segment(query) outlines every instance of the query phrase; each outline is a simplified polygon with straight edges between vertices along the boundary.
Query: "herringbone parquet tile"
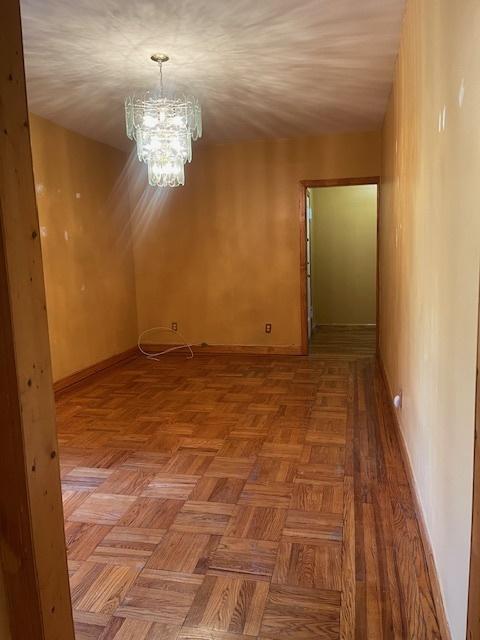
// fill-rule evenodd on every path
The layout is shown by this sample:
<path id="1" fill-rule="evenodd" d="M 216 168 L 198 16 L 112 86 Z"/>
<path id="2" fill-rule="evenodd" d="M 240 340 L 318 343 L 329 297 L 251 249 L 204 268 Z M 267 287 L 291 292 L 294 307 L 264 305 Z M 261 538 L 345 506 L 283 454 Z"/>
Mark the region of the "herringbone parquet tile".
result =
<path id="1" fill-rule="evenodd" d="M 372 357 L 366 355 L 291 357 L 203 356 L 188 360 L 176 354 L 157 362 L 140 358 L 113 369 L 62 394 L 58 400 L 58 420 L 69 564 L 77 640 L 277 640 L 439 638 L 434 605 L 413 506 L 395 435 L 385 408 L 386 398 Z"/>

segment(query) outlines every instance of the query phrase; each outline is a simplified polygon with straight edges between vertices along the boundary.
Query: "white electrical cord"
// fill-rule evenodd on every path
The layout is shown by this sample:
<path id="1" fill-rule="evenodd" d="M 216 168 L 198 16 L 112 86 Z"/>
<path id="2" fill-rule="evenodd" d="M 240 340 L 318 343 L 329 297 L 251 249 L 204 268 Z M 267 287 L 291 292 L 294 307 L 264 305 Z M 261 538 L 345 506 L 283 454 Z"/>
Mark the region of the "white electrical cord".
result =
<path id="1" fill-rule="evenodd" d="M 192 345 L 186 341 L 185 338 L 178 330 L 176 331 L 168 327 L 159 326 L 157 327 L 149 328 L 141 333 L 138 338 L 137 345 L 139 351 L 149 359 L 154 360 L 159 360 L 159 356 L 161 356 L 179 349 L 187 348 L 190 352 L 188 359 L 195 357 L 193 351 L 191 347 Z M 174 346 L 170 348 L 164 350 L 160 352 L 153 353 L 147 352 L 143 349 L 141 345 L 143 337 L 147 334 L 154 331 L 158 331 L 160 330 L 169 331 L 179 336 L 185 341 L 184 344 Z"/>

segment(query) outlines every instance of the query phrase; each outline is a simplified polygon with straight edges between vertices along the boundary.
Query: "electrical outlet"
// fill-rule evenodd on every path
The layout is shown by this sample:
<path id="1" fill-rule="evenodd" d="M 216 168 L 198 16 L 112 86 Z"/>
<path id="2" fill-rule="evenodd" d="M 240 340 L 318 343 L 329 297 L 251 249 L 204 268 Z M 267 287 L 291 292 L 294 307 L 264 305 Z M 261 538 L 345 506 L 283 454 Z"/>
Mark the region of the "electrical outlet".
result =
<path id="1" fill-rule="evenodd" d="M 270 323 L 266 323 L 265 326 L 265 333 L 270 334 L 272 331 L 272 325 Z"/>
<path id="2" fill-rule="evenodd" d="M 172 322 L 171 324 L 171 328 L 173 331 L 177 331 L 178 327 L 177 322 Z"/>

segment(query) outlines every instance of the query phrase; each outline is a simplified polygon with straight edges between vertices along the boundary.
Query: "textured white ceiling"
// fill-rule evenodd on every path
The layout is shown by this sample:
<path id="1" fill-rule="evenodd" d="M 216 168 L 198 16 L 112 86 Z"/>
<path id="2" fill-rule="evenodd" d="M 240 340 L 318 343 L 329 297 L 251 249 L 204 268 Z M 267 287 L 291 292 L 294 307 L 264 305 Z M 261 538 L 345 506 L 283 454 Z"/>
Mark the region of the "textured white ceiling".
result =
<path id="1" fill-rule="evenodd" d="M 29 104 L 32 111 L 71 129 L 120 148 L 130 148 L 124 130 L 123 100 L 133 90 L 149 89 L 157 82 L 157 67 L 148 57 L 155 51 L 165 51 L 172 59 L 163 67 L 166 89 L 180 93 L 191 92 L 201 100 L 204 116 L 204 139 L 217 142 L 270 136 L 283 137 L 340 131 L 369 130 L 380 126 L 388 97 L 399 38 L 404 0 L 22 0 L 22 12 Z"/>

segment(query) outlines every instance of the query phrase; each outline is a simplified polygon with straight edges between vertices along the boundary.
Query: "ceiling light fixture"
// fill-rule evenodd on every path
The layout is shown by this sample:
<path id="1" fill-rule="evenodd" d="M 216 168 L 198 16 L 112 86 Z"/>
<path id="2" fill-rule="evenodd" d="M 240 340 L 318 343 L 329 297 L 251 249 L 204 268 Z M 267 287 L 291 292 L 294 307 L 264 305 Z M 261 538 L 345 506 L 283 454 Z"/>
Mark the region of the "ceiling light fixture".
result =
<path id="1" fill-rule="evenodd" d="M 162 65 L 170 59 L 166 54 L 158 53 L 150 57 L 159 67 L 159 87 L 152 91 L 148 91 L 139 96 L 128 96 L 125 101 L 126 128 L 127 136 L 136 141 L 138 159 L 147 164 L 149 185 L 176 187 L 185 183 L 184 164 L 191 161 L 192 156 L 191 141 L 202 137 L 202 127 L 201 108 L 196 97 L 164 97 Z"/>

